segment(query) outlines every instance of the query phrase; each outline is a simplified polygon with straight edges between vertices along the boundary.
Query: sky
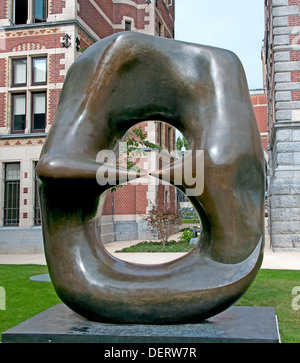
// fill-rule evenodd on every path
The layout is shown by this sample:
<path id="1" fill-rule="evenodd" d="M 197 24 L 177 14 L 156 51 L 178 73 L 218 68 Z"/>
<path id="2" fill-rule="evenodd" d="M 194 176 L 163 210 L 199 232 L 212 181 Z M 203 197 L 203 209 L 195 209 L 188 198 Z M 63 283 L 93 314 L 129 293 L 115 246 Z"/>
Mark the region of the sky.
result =
<path id="1" fill-rule="evenodd" d="M 175 39 L 188 42 L 213 46 L 230 50 L 234 52 L 240 59 L 245 69 L 249 88 L 254 89 L 263 88 L 263 83 L 261 53 L 264 36 L 264 0 L 176 0 L 175 13 Z"/>

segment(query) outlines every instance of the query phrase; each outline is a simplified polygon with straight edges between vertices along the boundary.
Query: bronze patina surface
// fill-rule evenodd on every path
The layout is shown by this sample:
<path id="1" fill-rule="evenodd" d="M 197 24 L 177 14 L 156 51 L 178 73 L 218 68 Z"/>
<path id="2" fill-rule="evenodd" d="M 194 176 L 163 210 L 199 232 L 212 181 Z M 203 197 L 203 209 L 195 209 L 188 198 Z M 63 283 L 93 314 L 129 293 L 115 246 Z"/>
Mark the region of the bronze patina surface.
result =
<path id="1" fill-rule="evenodd" d="M 165 324 L 199 322 L 228 308 L 244 294 L 258 273 L 263 258 L 264 236 L 264 160 L 260 137 L 250 98 L 243 67 L 237 57 L 229 51 L 130 32 L 114 34 L 98 42 L 85 51 L 69 70 L 62 92 L 55 120 L 45 143 L 37 169 L 41 181 L 40 194 L 45 250 L 50 276 L 57 294 L 65 304 L 78 313 L 89 319 L 102 322 L 125 323 Z M 200 215 L 203 228 L 201 242 L 192 252 L 181 258 L 166 264 L 149 266 L 124 262 L 110 255 L 95 232 L 94 218 L 99 204 L 99 198 L 111 185 L 100 186 L 95 179 L 100 164 L 95 159 L 100 150 L 115 150 L 126 131 L 137 123 L 145 120 L 162 120 L 179 129 L 187 139 L 192 150 L 204 150 L 204 191 L 201 196 L 191 196 L 190 200 Z M 119 169 L 118 184 L 127 179 L 127 171 Z M 165 170 L 153 174 L 164 179 Z M 179 188 L 185 193 L 187 186 L 183 185 Z M 171 177 L 177 174 L 172 170 Z"/>

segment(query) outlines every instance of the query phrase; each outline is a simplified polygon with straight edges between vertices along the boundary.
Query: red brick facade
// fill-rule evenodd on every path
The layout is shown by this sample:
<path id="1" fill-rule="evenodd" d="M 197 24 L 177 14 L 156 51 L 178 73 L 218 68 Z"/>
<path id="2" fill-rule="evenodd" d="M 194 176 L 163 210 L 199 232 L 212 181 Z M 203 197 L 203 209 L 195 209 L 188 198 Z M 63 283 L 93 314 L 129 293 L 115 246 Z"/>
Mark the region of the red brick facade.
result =
<path id="1" fill-rule="evenodd" d="M 156 10 L 158 15 L 156 19 L 156 34 L 162 36 L 169 38 L 173 38 L 174 36 L 174 25 L 175 11 L 175 7 L 173 6 L 168 6 L 168 4 L 171 4 L 172 0 L 158 0 L 157 8 Z M 173 0 L 173 4 L 174 6 L 174 2 Z"/>
<path id="2" fill-rule="evenodd" d="M 63 61 L 65 57 L 65 53 L 61 53 L 61 39 L 65 34 L 60 27 L 39 27 L 35 26 L 26 28 L 24 27 L 16 28 L 18 27 L 7 28 L 5 34 L 5 41 L 1 43 L 0 54 L 3 58 L 0 58 L 0 86 L 2 89 L 0 92 L 0 102 L 1 106 L 0 117 L 0 127 L 11 129 L 12 117 L 10 107 L 12 97 L 14 93 L 18 91 L 27 93 L 27 98 L 31 97 L 33 93 L 41 90 L 46 91 L 47 107 L 47 122 L 45 129 L 49 128 L 53 121 L 58 101 L 58 97 L 53 97 L 54 90 L 50 88 L 55 83 L 60 90 L 65 78 L 65 65 Z M 20 88 L 12 88 L 12 60 L 20 58 L 27 58 L 27 72 L 30 73 L 30 62 L 33 57 L 40 57 L 42 56 L 47 58 L 47 80 L 46 84 L 38 88 L 32 88 L 28 91 L 31 85 L 30 76 L 27 80 L 27 86 Z M 28 125 L 30 116 L 28 112 L 26 116 L 26 124 Z M 4 129 L 0 134 L 5 134 Z M 29 104 L 30 106 L 30 100 L 28 99 Z"/>
<path id="3" fill-rule="evenodd" d="M 66 6 L 66 0 L 51 0 L 49 4 L 49 11 L 51 15 L 62 14 L 63 10 Z"/>
<path id="4" fill-rule="evenodd" d="M 168 6 L 169 0 L 152 0 L 149 4 L 144 0 L 45 0 L 47 13 L 35 14 L 34 0 L 19 2 L 11 0 L 0 0 L 0 150 L 1 154 L 0 165 L 0 199 L 3 203 L 0 207 L 0 228 L 5 225 L 3 212 L 4 170 L 6 163 L 19 163 L 22 177 L 20 183 L 21 192 L 20 199 L 19 227 L 31 227 L 36 224 L 34 217 L 34 199 L 34 164 L 38 159 L 47 134 L 54 121 L 57 106 L 67 71 L 71 65 L 81 54 L 81 52 L 98 40 L 120 31 L 129 30 L 172 38 L 174 34 L 174 18 L 175 0 L 172 1 L 172 6 Z M 111 215 L 113 205 L 115 215 L 137 215 L 145 212 L 149 206 L 148 195 L 149 189 L 147 184 L 130 185 L 117 191 L 114 195 L 108 195 L 103 215 Z M 33 126 L 36 94 L 42 94 L 45 98 L 44 112 L 45 120 L 45 128 L 35 133 Z M 14 111 L 14 100 L 20 94 L 25 100 L 25 122 L 21 132 L 13 130 L 14 120 L 19 114 Z M 42 83 L 34 83 L 34 63 L 36 58 L 43 58 L 46 65 L 46 76 Z M 19 59 L 26 63 L 26 67 L 23 76 L 27 79 L 21 84 L 13 84 L 15 68 Z M 177 199 L 174 191 L 169 190 L 169 198 Z M 172 147 L 175 147 L 175 136 L 172 137 Z M 142 128 L 146 133 L 147 122 Z M 143 164 L 147 159 L 139 161 Z M 40 16 L 45 16 L 41 21 Z"/>
<path id="5" fill-rule="evenodd" d="M 174 31 L 174 18 L 175 0 L 172 6 L 167 6 L 167 0 L 158 0 L 147 5 L 144 0 L 70 0 L 67 7 L 66 0 L 47 0 L 47 6 L 48 21 L 40 24 L 34 23 L 30 14 L 27 21 L 22 24 L 13 25 L 14 11 L 11 0 L 2 0 L 0 4 L 0 24 L 5 29 L 0 38 L 0 54 L 4 55 L 0 59 L 0 87 L 10 89 L 12 76 L 11 59 L 19 58 L 23 55 L 29 57 L 45 55 L 48 61 L 47 77 L 47 131 L 53 120 L 58 100 L 57 95 L 62 87 L 67 70 L 72 63 L 80 54 L 75 45 L 75 38 L 79 40 L 79 47 L 88 47 L 97 40 L 117 32 L 126 30 L 126 26 L 130 26 L 131 30 L 169 37 L 173 37 Z M 9 107 L 12 92 L 0 90 L 0 102 L 9 102 L 4 105 L 4 109 Z M 10 127 L 11 119 L 10 111 L 4 115 L 2 110 L 0 121 L 0 127 Z M 70 48 L 62 48 L 63 38 L 67 32 L 71 37 Z M 71 26 L 75 29 L 70 33 L 70 24 L 72 20 L 78 21 L 82 26 Z M 28 11 L 33 8 L 33 0 L 28 0 Z M 74 11 L 74 19 L 70 19 L 70 10 L 73 5 Z M 55 25 L 55 20 L 60 22 L 59 26 Z M 0 130 L 0 135 L 6 132 Z M 52 85 L 56 85 L 54 91 Z"/>
<path id="6" fill-rule="evenodd" d="M 268 128 L 268 113 L 267 98 L 266 94 L 253 93 L 251 96 L 253 107 L 258 125 L 261 135 L 261 137 L 263 145 L 265 151 L 267 151 L 268 141 L 268 134 L 267 136 Z"/>
<path id="7" fill-rule="evenodd" d="M 132 185 L 128 184 L 115 192 L 112 197 L 114 200 L 115 206 L 114 215 L 131 215 L 146 214 L 146 209 L 148 206 L 147 194 L 148 190 L 148 185 Z"/>
<path id="8" fill-rule="evenodd" d="M 125 23 L 129 26 L 129 30 L 138 31 L 170 38 L 174 38 L 175 0 L 171 6 L 167 6 L 170 1 L 160 0 L 154 1 L 150 4 L 146 4 L 145 0 L 122 1 L 100 0 L 87 1 L 85 0 L 78 0 L 78 5 L 77 16 L 90 26 L 92 30 L 102 38 L 120 31 L 128 30 Z M 155 16 L 151 15 L 153 12 L 153 7 Z"/>

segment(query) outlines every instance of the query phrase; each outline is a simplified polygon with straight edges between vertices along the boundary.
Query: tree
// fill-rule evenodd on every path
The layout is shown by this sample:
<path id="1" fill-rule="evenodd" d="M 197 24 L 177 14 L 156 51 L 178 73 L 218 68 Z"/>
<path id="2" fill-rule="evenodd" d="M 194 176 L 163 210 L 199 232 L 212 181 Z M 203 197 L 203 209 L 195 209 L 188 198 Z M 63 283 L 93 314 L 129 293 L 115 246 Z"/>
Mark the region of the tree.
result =
<path id="1" fill-rule="evenodd" d="M 126 135 L 125 140 L 126 149 L 121 151 L 126 153 L 126 165 L 121 165 L 123 160 L 119 160 L 118 166 L 122 166 L 128 169 L 133 169 L 139 172 L 141 171 L 137 166 L 134 159 L 139 158 L 147 154 L 140 148 L 161 149 L 161 147 L 147 140 L 147 134 L 143 132 L 141 125 L 139 128 L 134 128 Z"/>
<path id="2" fill-rule="evenodd" d="M 123 145 L 124 149 L 120 150 L 121 155 L 126 155 L 125 159 L 119 158 L 117 161 L 117 166 L 122 167 L 129 170 L 133 170 L 139 173 L 143 171 L 137 166 L 136 159 L 140 158 L 146 155 L 145 151 L 141 148 L 146 148 L 162 150 L 160 149 L 162 148 L 158 145 L 146 140 L 147 134 L 142 131 L 142 126 L 131 129 L 125 137 Z M 118 185 L 111 188 L 111 191 L 114 192 L 119 188 L 121 188 L 126 185 L 122 184 L 123 185 Z"/>
<path id="3" fill-rule="evenodd" d="M 165 205 L 163 206 L 153 205 L 148 215 L 143 217 L 143 220 L 147 221 L 148 227 L 154 234 L 158 234 L 158 238 L 162 240 L 162 245 L 165 246 L 169 238 L 173 233 L 175 226 L 180 223 L 180 214 L 178 211 L 174 211 L 170 209 Z"/>

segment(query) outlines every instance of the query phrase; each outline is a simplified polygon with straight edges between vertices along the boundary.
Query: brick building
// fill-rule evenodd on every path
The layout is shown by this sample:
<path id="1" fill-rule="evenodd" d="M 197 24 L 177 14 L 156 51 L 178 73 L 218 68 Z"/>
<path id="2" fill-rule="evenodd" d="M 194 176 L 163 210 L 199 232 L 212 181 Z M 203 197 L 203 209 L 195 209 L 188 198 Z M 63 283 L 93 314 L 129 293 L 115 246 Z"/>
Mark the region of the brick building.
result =
<path id="1" fill-rule="evenodd" d="M 271 242 L 273 249 L 277 250 L 300 249 L 300 35 L 300 0 L 265 0 L 266 30 L 265 38 L 266 84 L 268 103 L 269 157 L 269 219 Z"/>
<path id="2" fill-rule="evenodd" d="M 256 118 L 260 132 L 263 146 L 265 154 L 265 159 L 267 160 L 268 138 L 268 120 L 267 115 L 268 111 L 267 98 L 265 91 L 263 89 L 259 90 L 250 90 L 250 94 L 253 107 Z"/>
<path id="3" fill-rule="evenodd" d="M 42 251 L 40 219 L 36 189 L 37 183 L 34 171 L 46 136 L 54 120 L 54 116 L 60 93 L 69 67 L 80 55 L 83 50 L 98 40 L 116 32 L 128 30 L 172 38 L 174 34 L 174 11 L 175 1 L 163 0 L 149 1 L 141 0 L 1 0 L 0 5 L 0 200 L 0 253 L 37 253 Z"/>

